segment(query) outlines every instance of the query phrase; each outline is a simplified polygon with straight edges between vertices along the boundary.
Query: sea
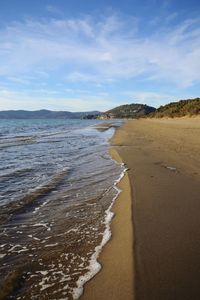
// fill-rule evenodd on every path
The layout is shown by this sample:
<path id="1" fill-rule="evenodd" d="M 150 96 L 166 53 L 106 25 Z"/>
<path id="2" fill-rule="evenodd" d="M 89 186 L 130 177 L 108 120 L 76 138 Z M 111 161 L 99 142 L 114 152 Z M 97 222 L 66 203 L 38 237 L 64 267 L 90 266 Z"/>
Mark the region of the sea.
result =
<path id="1" fill-rule="evenodd" d="M 112 206 L 120 191 L 117 187 L 117 182 L 122 178 L 126 168 L 112 159 L 109 154 L 109 140 L 113 135 L 116 128 L 122 125 L 122 121 L 118 120 L 105 121 L 99 120 L 32 120 L 28 120 L 0 120 L 0 287 L 0 299 L 35 299 L 64 300 L 79 299 L 83 291 L 84 284 L 100 271 L 101 266 L 98 262 L 98 257 L 104 246 L 111 237 L 110 224 L 113 216 Z"/>

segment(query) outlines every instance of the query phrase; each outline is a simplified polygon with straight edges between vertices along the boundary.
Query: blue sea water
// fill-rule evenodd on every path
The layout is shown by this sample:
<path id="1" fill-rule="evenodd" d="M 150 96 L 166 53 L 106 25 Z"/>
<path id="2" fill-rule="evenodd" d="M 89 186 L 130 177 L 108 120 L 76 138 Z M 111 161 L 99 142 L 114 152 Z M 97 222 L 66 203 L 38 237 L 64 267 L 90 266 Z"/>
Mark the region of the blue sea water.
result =
<path id="1" fill-rule="evenodd" d="M 18 200 L 27 194 L 30 190 L 46 184 L 64 172 L 68 173 L 72 171 L 77 173 L 77 177 L 84 172 L 90 173 L 90 166 L 95 158 L 105 147 L 108 137 L 112 135 L 111 131 L 102 133 L 91 128 L 91 125 L 98 122 L 96 121 L 70 120 L 0 120 L 0 149 L 1 153 L 0 160 L 0 171 L 1 175 L 0 188 L 0 205 L 4 204 L 7 202 Z M 87 169 L 83 167 L 87 164 Z"/>
<path id="2" fill-rule="evenodd" d="M 0 120 L 0 223 L 0 259 L 1 263 L 0 272 L 0 280 L 5 290 L 9 290 L 8 299 L 61 299 L 77 299 L 82 291 L 81 277 L 83 283 L 95 274 L 98 268 L 92 259 L 97 248 L 101 244 L 105 234 L 107 225 L 105 219 L 113 200 L 119 194 L 115 184 L 123 171 L 123 167 L 112 160 L 108 154 L 109 140 L 115 131 L 114 127 L 101 127 L 102 121 L 98 120 Z M 11 277 L 15 283 L 16 289 L 9 287 Z M 122 121 L 115 121 L 115 126 L 119 126 Z M 98 123 L 98 127 L 93 126 Z"/>

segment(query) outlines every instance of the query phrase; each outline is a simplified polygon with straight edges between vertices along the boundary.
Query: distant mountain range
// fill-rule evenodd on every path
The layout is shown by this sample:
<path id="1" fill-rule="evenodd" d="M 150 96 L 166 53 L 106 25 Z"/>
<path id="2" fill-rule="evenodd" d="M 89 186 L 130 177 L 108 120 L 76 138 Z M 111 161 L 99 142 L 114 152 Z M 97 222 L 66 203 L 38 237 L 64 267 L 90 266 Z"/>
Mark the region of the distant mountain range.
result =
<path id="1" fill-rule="evenodd" d="M 59 111 L 52 111 L 43 109 L 41 110 L 32 111 L 20 110 L 14 110 L 0 111 L 0 119 L 80 119 L 87 115 L 99 115 L 100 113 L 99 111 L 85 112 L 79 112 Z"/>

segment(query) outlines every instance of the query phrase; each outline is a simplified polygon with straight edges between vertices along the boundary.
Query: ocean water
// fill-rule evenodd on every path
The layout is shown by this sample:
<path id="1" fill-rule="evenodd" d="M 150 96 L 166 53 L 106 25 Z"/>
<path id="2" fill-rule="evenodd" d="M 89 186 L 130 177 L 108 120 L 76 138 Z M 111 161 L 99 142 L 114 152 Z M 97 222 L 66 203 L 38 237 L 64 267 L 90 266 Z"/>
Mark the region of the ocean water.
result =
<path id="1" fill-rule="evenodd" d="M 78 299 L 81 295 L 84 283 L 96 274 L 100 269 L 97 259 L 102 248 L 110 237 L 110 222 L 112 218 L 111 207 L 119 192 L 116 186 L 117 181 L 123 176 L 124 167 L 112 160 L 108 153 L 109 141 L 113 134 L 116 126 L 121 125 L 121 121 L 115 121 L 112 127 L 101 127 L 102 121 L 94 120 L 0 120 L 0 282 L 2 287 L 0 291 L 0 299 L 41 299 Z M 93 126 L 98 123 L 98 127 Z"/>

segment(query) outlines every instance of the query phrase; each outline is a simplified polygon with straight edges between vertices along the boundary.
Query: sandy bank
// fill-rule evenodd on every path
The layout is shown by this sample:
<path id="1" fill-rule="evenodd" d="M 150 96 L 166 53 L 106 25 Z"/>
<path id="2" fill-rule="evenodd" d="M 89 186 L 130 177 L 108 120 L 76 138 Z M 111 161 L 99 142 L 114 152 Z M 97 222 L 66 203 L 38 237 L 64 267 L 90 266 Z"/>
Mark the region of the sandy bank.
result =
<path id="1" fill-rule="evenodd" d="M 200 299 L 200 287 L 199 283 L 200 273 L 200 261 L 199 257 L 200 251 L 200 117 L 195 118 L 169 119 L 135 120 L 127 122 L 123 127 L 119 129 L 114 137 L 113 142 L 122 159 L 130 167 L 128 172 L 133 191 L 133 210 L 135 249 L 135 295 L 137 300 L 183 300 Z"/>
<path id="2" fill-rule="evenodd" d="M 115 214 L 111 227 L 112 233 L 112 237 L 101 253 L 99 260 L 102 266 L 102 270 L 89 282 L 85 285 L 84 293 L 80 300 L 133 300 L 133 291 L 134 287 L 133 282 L 133 239 L 132 216 L 132 208 L 131 193 L 128 175 L 126 174 L 118 185 L 118 187 L 124 191 L 120 194 L 115 203 L 112 210 Z M 113 149 L 111 149 L 111 154 L 114 159 L 120 161 L 121 160 L 117 152 Z"/>

